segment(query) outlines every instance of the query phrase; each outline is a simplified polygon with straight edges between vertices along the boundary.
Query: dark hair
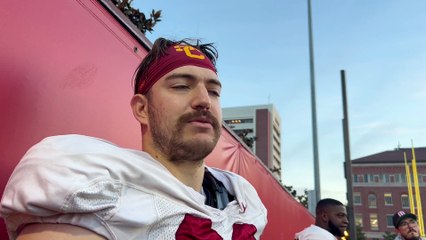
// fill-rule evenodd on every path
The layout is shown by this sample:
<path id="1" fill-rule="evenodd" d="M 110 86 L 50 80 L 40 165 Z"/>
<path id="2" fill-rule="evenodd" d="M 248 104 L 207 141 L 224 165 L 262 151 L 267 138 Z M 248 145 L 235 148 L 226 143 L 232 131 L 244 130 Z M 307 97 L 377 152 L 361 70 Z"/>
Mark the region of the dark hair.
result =
<path id="1" fill-rule="evenodd" d="M 178 41 L 174 41 L 163 38 L 158 38 L 154 43 L 151 50 L 148 53 L 136 70 L 134 80 L 134 94 L 138 94 L 138 86 L 140 85 L 140 81 L 148 68 L 158 59 L 166 54 L 166 49 L 173 45 L 186 45 L 191 46 L 199 50 L 208 57 L 211 62 L 215 66 L 218 55 L 217 49 L 214 47 L 213 43 L 201 44 L 200 40 L 185 39 Z"/>
<path id="2" fill-rule="evenodd" d="M 345 206 L 339 201 L 334 199 L 328 198 L 324 198 L 326 199 L 322 199 L 317 203 L 316 208 L 316 214 L 317 216 L 323 211 L 327 209 L 328 207 L 333 206 Z"/>

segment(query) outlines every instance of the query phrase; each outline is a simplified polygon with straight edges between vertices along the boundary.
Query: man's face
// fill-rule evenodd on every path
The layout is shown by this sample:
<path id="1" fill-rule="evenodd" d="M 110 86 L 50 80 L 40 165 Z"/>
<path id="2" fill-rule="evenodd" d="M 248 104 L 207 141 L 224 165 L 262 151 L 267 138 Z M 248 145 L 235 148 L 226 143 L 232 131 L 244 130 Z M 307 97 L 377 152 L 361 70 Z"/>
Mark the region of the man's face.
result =
<path id="1" fill-rule="evenodd" d="M 332 206 L 334 207 L 329 207 L 328 212 L 328 222 L 329 232 L 336 236 L 344 236 L 344 231 L 347 229 L 348 223 L 346 208 L 343 206 Z"/>
<path id="2" fill-rule="evenodd" d="M 221 86 L 216 74 L 209 69 L 192 66 L 184 66 L 173 70 L 158 80 L 151 89 L 148 101 L 148 128 L 151 134 L 153 144 L 155 149 L 165 156 L 171 161 L 175 162 L 184 161 L 198 161 L 204 159 L 214 148 L 221 134 L 221 125 L 222 119 L 219 98 L 221 90 Z"/>
<path id="3" fill-rule="evenodd" d="M 405 240 L 415 240 L 420 239 L 419 228 L 416 220 L 412 218 L 406 218 L 400 222 L 397 228 L 397 230 Z"/>

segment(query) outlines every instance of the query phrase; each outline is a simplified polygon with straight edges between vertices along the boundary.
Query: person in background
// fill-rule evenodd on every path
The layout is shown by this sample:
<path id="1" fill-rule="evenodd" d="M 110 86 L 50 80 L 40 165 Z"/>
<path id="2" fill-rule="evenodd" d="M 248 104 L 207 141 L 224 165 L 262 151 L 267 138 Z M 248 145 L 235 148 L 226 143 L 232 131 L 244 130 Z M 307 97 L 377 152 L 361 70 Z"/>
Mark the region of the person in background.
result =
<path id="1" fill-rule="evenodd" d="M 339 239 L 343 236 L 348 224 L 347 212 L 345 206 L 339 201 L 331 198 L 327 198 L 319 201 L 316 207 L 316 212 L 315 225 L 311 225 L 295 235 L 295 240 L 334 240 Z"/>
<path id="2" fill-rule="evenodd" d="M 393 215 L 393 223 L 396 231 L 398 235 L 395 239 L 396 240 L 426 240 L 426 238 L 420 237 L 420 233 L 418 223 L 417 221 L 418 219 L 416 215 L 411 213 L 408 213 L 402 210 L 400 210 Z"/>
<path id="3" fill-rule="evenodd" d="M 104 140 L 82 135 L 66 135 L 49 137 L 34 146 L 27 152 L 14 171 L 7 185 L 2 198 L 0 212 L 6 223 L 10 239 L 30 240 L 35 239 L 118 239 L 122 240 L 141 239 L 259 239 L 267 222 L 267 212 L 253 186 L 240 175 L 206 166 L 203 160 L 215 147 L 221 134 L 222 122 L 220 99 L 222 85 L 218 77 L 215 65 L 217 52 L 212 44 L 202 44 L 198 41 L 192 42 L 188 40 L 175 41 L 159 38 L 153 45 L 152 49 L 139 66 L 135 76 L 135 91 L 131 101 L 131 109 L 141 128 L 143 151 L 122 148 Z"/>

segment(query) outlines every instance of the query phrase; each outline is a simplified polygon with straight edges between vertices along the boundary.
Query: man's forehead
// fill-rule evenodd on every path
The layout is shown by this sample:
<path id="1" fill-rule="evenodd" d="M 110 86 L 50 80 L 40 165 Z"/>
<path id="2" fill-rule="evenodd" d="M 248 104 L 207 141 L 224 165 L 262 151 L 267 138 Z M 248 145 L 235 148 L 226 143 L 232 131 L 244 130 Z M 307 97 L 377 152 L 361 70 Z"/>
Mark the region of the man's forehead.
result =
<path id="1" fill-rule="evenodd" d="M 345 206 L 339 205 L 335 205 L 333 206 L 329 206 L 328 210 L 335 212 L 339 212 L 346 213 L 347 211 Z"/>

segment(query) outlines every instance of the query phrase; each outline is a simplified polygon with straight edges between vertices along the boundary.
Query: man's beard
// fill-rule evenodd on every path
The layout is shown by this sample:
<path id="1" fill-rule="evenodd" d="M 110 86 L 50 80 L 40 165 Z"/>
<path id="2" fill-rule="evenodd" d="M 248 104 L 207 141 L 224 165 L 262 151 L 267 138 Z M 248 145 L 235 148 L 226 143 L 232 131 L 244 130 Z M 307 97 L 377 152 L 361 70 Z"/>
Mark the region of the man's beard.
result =
<path id="1" fill-rule="evenodd" d="M 344 234 L 330 219 L 328 222 L 329 230 L 329 232 L 335 236 L 341 237 L 345 235 Z"/>
<path id="2" fill-rule="evenodd" d="M 410 238 L 408 238 L 404 237 L 401 233 L 402 239 L 409 240 L 420 240 L 421 239 L 419 233 L 418 236 L 414 236 Z M 409 233 L 407 235 L 411 233 L 409 231 Z"/>
<path id="3" fill-rule="evenodd" d="M 152 133 L 153 140 L 155 147 L 168 157 L 171 162 L 176 162 L 190 161 L 194 162 L 203 160 L 208 154 L 210 154 L 216 145 L 221 133 L 221 127 L 218 121 L 209 111 L 201 110 L 185 114 L 179 117 L 175 125 L 170 130 L 170 126 L 163 125 L 162 123 L 168 121 L 165 119 L 161 119 L 161 116 L 156 108 L 151 103 L 148 108 L 149 120 L 150 129 Z M 183 133 L 185 126 L 190 120 L 200 118 L 205 118 L 211 122 L 213 128 L 214 134 L 213 138 L 211 142 L 192 140 L 183 140 Z"/>

